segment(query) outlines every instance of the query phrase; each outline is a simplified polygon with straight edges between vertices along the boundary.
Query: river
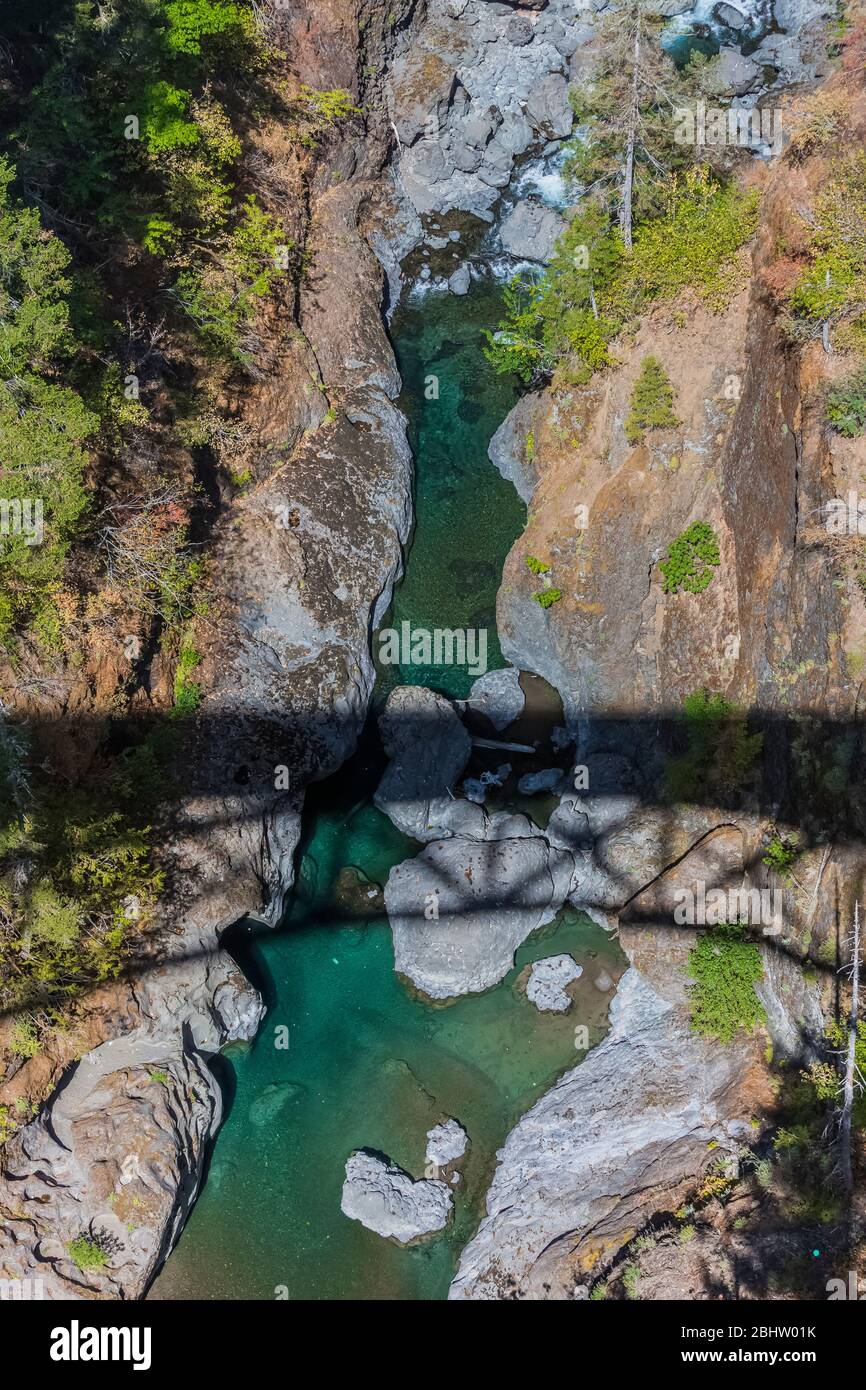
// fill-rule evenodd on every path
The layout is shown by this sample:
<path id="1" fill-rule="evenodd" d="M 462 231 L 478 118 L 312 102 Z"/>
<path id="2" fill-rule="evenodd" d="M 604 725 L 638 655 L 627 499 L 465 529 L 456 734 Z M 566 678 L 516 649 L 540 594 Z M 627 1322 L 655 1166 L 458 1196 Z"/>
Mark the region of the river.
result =
<path id="1" fill-rule="evenodd" d="M 375 712 L 396 682 L 424 683 L 457 698 L 466 695 L 474 677 L 463 667 L 381 667 L 370 724 L 357 754 L 335 777 L 309 791 L 296 893 L 285 925 L 274 933 L 248 927 L 234 938 L 240 961 L 264 991 L 269 1011 L 256 1042 L 221 1061 L 228 1113 L 216 1142 L 205 1185 L 180 1241 L 150 1293 L 152 1299 L 444 1299 L 460 1252 L 479 1221 L 497 1149 L 516 1120 L 580 1054 L 575 1051 L 575 1025 L 587 1025 L 592 1046 L 604 1035 L 609 998 L 591 982 L 602 968 L 618 977 L 624 963 L 618 948 L 598 926 L 570 908 L 523 945 L 506 980 L 489 992 L 437 1006 L 419 1000 L 395 974 L 388 919 L 365 909 L 366 883 L 383 884 L 391 867 L 419 850 L 370 801 L 384 762 L 375 729 Z M 483 360 L 481 328 L 497 322 L 501 288 L 485 280 L 462 299 L 434 292 L 399 309 L 392 326 L 416 466 L 416 525 L 403 579 L 386 625 L 487 629 L 489 667 L 503 665 L 495 629 L 495 600 L 505 555 L 524 526 L 523 504 L 486 458 L 489 439 L 517 397 L 517 383 L 496 376 Z M 401 1248 L 342 1216 L 339 1203 L 346 1158 L 357 1146 L 379 1149 L 417 1177 L 423 1175 L 426 1130 L 446 1115 L 460 1119 L 472 1142 L 455 1195 L 455 1218 L 448 1230 L 411 1248 Z M 568 950 L 586 968 L 568 1015 L 539 1014 L 515 986 L 520 972 L 533 958 Z"/>

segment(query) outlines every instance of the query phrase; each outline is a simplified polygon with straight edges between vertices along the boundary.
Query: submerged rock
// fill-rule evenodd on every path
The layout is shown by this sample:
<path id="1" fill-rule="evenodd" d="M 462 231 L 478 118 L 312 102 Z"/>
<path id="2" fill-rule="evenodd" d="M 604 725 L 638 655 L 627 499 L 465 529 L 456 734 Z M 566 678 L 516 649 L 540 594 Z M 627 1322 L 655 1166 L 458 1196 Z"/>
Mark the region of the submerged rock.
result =
<path id="1" fill-rule="evenodd" d="M 361 922 L 368 921 L 381 913 L 383 906 L 383 893 L 380 885 L 372 881 L 360 870 L 354 866 L 343 866 L 337 875 L 334 885 L 332 896 L 337 911 L 340 917 L 346 919 L 356 919 Z"/>
<path id="2" fill-rule="evenodd" d="M 531 932 L 553 919 L 570 888 L 574 864 L 572 855 L 549 847 L 539 833 L 531 834 L 528 821 L 525 836 L 480 842 L 457 838 L 433 842 L 418 856 L 393 868 L 385 888 L 385 900 L 394 940 L 395 968 L 428 996 L 441 999 L 488 989 L 500 981 L 512 966 L 515 950 Z"/>
<path id="3" fill-rule="evenodd" d="M 539 1011 L 565 1012 L 571 1007 L 572 999 L 566 992 L 566 986 L 581 977 L 583 970 L 568 953 L 537 960 L 532 965 L 529 979 L 526 988 L 526 995 Z"/>
<path id="4" fill-rule="evenodd" d="M 468 1145 L 468 1136 L 462 1126 L 452 1117 L 428 1131 L 425 1162 L 441 1167 L 445 1167 L 463 1157 Z"/>
<path id="5" fill-rule="evenodd" d="M 518 792 L 522 795 L 533 795 L 545 792 L 553 792 L 560 788 L 563 781 L 563 774 L 560 768 L 551 768 L 525 774 L 518 781 Z"/>
<path id="6" fill-rule="evenodd" d="M 352 1153 L 346 1164 L 346 1175 L 342 1191 L 341 1209 L 346 1216 L 359 1222 L 369 1230 L 403 1244 L 443 1229 L 450 1218 L 453 1206 L 450 1190 L 444 1182 L 427 1179 L 416 1180 L 384 1156 L 363 1149 Z"/>
<path id="7" fill-rule="evenodd" d="M 299 1084 L 288 1081 L 268 1084 L 252 1102 L 248 1110 L 249 1123 L 258 1128 L 264 1127 L 277 1117 L 289 1102 L 299 1096 L 303 1089 Z"/>

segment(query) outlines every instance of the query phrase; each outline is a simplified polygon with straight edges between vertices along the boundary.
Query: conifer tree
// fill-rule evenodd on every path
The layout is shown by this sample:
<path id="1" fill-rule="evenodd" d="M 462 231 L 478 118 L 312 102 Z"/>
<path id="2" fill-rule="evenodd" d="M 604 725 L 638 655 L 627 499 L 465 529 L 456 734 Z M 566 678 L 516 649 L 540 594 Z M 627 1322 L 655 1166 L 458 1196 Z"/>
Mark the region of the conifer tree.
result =
<path id="1" fill-rule="evenodd" d="M 640 374 L 633 388 L 630 403 L 630 411 L 625 423 L 626 436 L 630 444 L 637 444 L 642 440 L 644 431 L 674 427 L 680 422 L 673 409 L 675 395 L 673 386 L 661 362 L 655 356 L 647 356 L 643 361 Z"/>

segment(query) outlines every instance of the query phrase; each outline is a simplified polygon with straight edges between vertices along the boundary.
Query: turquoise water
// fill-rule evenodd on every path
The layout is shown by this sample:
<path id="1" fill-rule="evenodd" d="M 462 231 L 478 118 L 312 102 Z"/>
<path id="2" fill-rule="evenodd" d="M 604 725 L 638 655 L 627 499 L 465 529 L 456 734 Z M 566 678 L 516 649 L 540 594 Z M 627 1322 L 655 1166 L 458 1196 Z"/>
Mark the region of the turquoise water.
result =
<path id="1" fill-rule="evenodd" d="M 375 734 L 369 730 L 357 755 L 335 778 L 310 792 L 298 885 L 288 922 L 279 933 L 246 932 L 238 955 L 264 991 L 269 1013 L 255 1045 L 230 1057 L 230 1109 L 215 1146 L 207 1182 L 179 1244 L 149 1296 L 159 1298 L 443 1299 L 460 1252 L 479 1221 L 497 1149 L 520 1114 L 576 1059 L 575 1027 L 586 1025 L 591 1046 L 604 1034 L 609 997 L 592 984 L 602 967 L 616 978 L 623 968 L 619 949 L 587 918 L 570 910 L 522 946 L 510 976 L 488 993 L 436 1006 L 419 1000 L 394 973 L 390 932 L 373 885 L 383 883 L 391 866 L 418 850 L 368 800 L 383 765 Z M 417 525 L 405 581 L 396 593 L 391 622 L 450 627 L 488 625 L 490 666 L 503 664 L 495 638 L 494 603 L 504 557 L 523 524 L 523 506 L 485 458 L 488 440 L 515 398 L 513 385 L 493 376 L 483 362 L 478 324 L 495 322 L 499 293 L 477 288 L 470 297 L 432 296 L 401 314 L 394 327 L 417 466 Z M 404 1250 L 343 1217 L 339 1204 L 346 1157 L 359 1146 L 384 1152 L 417 1177 L 423 1174 L 426 1131 L 447 1115 L 460 1119 L 472 1141 L 455 1194 L 455 1221 L 442 1235 Z M 528 961 L 567 950 L 586 968 L 566 1016 L 538 1014 L 517 983 Z M 378 699 L 398 680 L 416 680 L 461 696 L 474 678 L 463 669 L 382 667 Z M 439 377 L 439 401 L 424 398 L 429 375 Z"/>
<path id="2" fill-rule="evenodd" d="M 525 508 L 513 486 L 502 478 L 486 457 L 489 440 L 519 396 L 514 380 L 495 375 L 483 358 L 480 326 L 495 326 L 502 312 L 501 287 L 481 283 L 464 298 L 434 293 L 401 311 L 392 326 L 404 387 L 401 405 L 410 423 L 410 441 L 416 462 L 416 525 L 404 580 L 396 590 L 392 610 L 383 626 L 398 628 L 404 620 L 419 628 L 470 629 L 486 633 L 489 670 L 503 666 L 496 628 L 495 604 L 505 556 L 525 526 Z M 458 698 L 466 696 L 475 677 L 464 667 L 409 663 L 379 668 L 382 695 L 395 683 L 421 684 Z M 374 653 L 379 654 L 379 641 L 374 638 Z"/>

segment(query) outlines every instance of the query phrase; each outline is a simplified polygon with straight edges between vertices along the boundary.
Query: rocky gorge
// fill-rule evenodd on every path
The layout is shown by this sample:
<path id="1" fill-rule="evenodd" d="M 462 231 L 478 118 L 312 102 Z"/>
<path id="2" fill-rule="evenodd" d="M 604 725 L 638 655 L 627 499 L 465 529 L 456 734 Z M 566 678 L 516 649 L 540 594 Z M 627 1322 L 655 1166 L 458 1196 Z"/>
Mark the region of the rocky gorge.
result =
<path id="1" fill-rule="evenodd" d="M 737 291 L 721 313 L 687 300 L 652 311 L 617 348 L 616 365 L 587 386 L 534 381 L 489 439 L 490 463 L 527 506 L 526 524 L 497 575 L 496 626 L 507 669 L 482 676 L 467 694 L 446 693 L 403 679 L 375 709 L 382 752 L 371 800 L 400 837 L 382 884 L 399 985 L 421 1007 L 473 1008 L 530 964 L 522 989 L 540 1010 L 593 1018 L 593 1037 L 576 1067 L 557 1059 L 554 1082 L 511 1115 L 503 1147 L 463 1183 L 446 1139 L 462 1126 L 401 1069 L 398 1078 L 431 1128 L 413 1164 L 360 1133 L 340 1160 L 345 1218 L 406 1247 L 446 1228 L 468 1184 L 485 1210 L 461 1243 L 451 1299 L 584 1298 L 649 1222 L 682 1206 L 723 1160 L 736 1168 L 777 1099 L 766 1049 L 795 1069 L 818 1057 L 822 1033 L 837 1004 L 835 972 L 861 869 L 857 837 L 804 812 L 792 762 L 857 774 L 858 651 L 866 617 L 858 579 L 804 533 L 809 516 L 859 477 L 859 447 L 823 431 L 816 385 L 837 367 L 816 341 L 792 353 L 782 338 L 773 288 L 795 211 L 807 204 L 822 176 L 821 154 L 795 168 L 757 154 L 743 177 L 762 194 L 762 216 Z M 312 264 L 274 374 L 250 406 L 267 422 L 259 472 L 216 532 L 213 620 L 202 639 L 201 688 L 185 797 L 163 832 L 170 887 L 145 964 L 108 989 L 98 1032 L 37 1115 L 5 1145 L 0 1190 L 0 1274 L 44 1280 L 49 1297 L 143 1297 L 168 1257 L 194 1204 L 223 1109 L 210 1058 L 261 1033 L 266 1006 L 219 940 L 242 917 L 281 923 L 303 850 L 307 789 L 344 769 L 364 736 L 377 676 L 370 641 L 391 607 L 412 537 L 412 457 L 399 400 L 402 385 L 386 327 L 399 302 L 436 294 L 462 302 L 475 285 L 549 259 L 567 222 L 556 162 L 576 123 L 568 87 L 592 71 L 604 3 L 442 0 L 386 6 L 375 0 L 292 1 L 285 22 L 295 64 L 305 80 L 363 97 L 364 121 L 311 175 L 308 246 Z M 689 1027 L 688 968 L 697 933 L 670 927 L 678 891 L 697 881 L 743 890 L 773 886 L 784 895 L 784 935 L 760 939 L 765 1038 L 741 1034 L 723 1046 Z M 866 137 L 862 90 L 827 63 L 821 5 L 777 3 L 773 27 L 761 7 L 723 6 L 724 16 L 700 15 L 722 36 L 724 97 L 778 98 L 794 116 L 809 84 L 850 85 L 852 140 Z M 747 798 L 712 785 L 672 805 L 661 791 L 683 699 L 703 686 L 762 716 L 769 773 Z M 708 593 L 665 596 L 656 568 L 667 541 L 695 516 L 707 517 L 720 537 L 721 570 Z M 678 425 L 632 446 L 622 431 L 642 359 L 660 350 L 676 392 Z M 621 979 L 542 942 L 569 910 L 616 939 L 628 960 Z M 109 1235 L 114 1252 L 104 1268 L 83 1272 L 69 1256 L 69 1242 L 93 1230 Z M 775 874 L 762 856 L 778 829 L 800 836 L 796 883 Z M 562 600 L 543 608 L 527 554 L 547 564 Z M 743 25 L 756 43 L 747 56 L 734 43 Z M 606 1035 L 584 999 L 611 1014 Z M 690 7 L 667 6 L 674 27 Z"/>

